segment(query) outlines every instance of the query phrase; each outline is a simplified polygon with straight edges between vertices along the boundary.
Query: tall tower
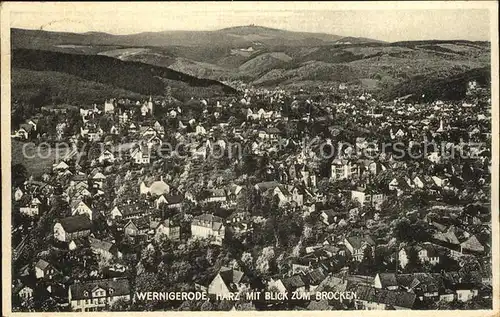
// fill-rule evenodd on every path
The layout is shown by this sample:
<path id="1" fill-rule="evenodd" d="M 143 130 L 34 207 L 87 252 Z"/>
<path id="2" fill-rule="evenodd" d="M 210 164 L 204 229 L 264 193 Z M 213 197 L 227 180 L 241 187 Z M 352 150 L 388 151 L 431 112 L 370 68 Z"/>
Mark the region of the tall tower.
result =
<path id="1" fill-rule="evenodd" d="M 147 104 L 147 106 L 149 110 L 151 115 L 153 115 L 153 105 L 152 98 L 150 95 L 149 100 Z"/>

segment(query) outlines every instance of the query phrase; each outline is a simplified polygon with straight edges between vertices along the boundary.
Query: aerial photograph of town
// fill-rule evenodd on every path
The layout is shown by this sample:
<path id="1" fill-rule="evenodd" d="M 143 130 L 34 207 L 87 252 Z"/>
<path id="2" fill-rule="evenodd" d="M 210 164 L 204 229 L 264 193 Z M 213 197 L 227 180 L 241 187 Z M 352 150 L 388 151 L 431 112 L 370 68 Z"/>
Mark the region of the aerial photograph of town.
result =
<path id="1" fill-rule="evenodd" d="M 258 5 L 226 3 L 201 15 L 199 4 L 170 7 L 166 4 L 154 9 L 147 4 L 111 17 L 104 7 L 82 6 L 55 12 L 59 4 L 40 4 L 29 10 L 21 5 L 10 13 L 10 137 L 11 159 L 11 260 L 11 296 L 11 312 L 183 311 L 460 310 L 493 310 L 492 253 L 492 119 L 490 11 L 486 9 L 351 11 L 292 8 L 259 9 Z"/>

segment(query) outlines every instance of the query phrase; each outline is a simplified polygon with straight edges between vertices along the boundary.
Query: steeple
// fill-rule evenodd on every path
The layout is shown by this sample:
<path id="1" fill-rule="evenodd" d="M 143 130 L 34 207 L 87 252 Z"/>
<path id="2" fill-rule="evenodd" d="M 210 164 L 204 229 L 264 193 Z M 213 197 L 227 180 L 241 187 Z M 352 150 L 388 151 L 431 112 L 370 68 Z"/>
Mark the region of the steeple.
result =
<path id="1" fill-rule="evenodd" d="M 147 106 L 151 115 L 153 115 L 153 104 L 151 95 L 150 94 L 149 100 L 147 104 Z"/>

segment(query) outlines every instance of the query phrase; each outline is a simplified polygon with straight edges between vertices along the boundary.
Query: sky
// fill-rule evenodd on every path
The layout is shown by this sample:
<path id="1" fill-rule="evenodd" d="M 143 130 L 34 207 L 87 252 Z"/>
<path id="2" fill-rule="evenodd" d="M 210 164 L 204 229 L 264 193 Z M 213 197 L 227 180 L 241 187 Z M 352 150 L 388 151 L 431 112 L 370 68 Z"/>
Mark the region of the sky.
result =
<path id="1" fill-rule="evenodd" d="M 297 2 L 275 2 L 271 3 L 259 2 L 239 2 L 157 3 L 153 2 L 141 3 L 56 3 L 52 2 L 36 3 L 10 3 L 10 27 L 29 29 L 41 29 L 49 31 L 62 31 L 79 33 L 92 31 L 119 34 L 176 30 L 215 30 L 228 27 L 252 24 L 262 26 L 296 31 L 330 33 L 343 36 L 366 37 L 386 41 L 439 39 L 490 40 L 490 11 L 484 8 L 487 2 L 454 2 L 383 2 L 358 3 L 352 2 L 319 2 L 315 3 Z"/>

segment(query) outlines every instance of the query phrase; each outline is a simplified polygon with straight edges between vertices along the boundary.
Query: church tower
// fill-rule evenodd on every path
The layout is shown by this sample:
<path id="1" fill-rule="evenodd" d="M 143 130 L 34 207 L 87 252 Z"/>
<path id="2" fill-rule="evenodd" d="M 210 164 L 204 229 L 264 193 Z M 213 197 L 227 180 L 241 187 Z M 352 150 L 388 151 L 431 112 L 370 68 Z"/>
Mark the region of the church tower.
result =
<path id="1" fill-rule="evenodd" d="M 153 105 L 152 98 L 150 95 L 149 100 L 147 104 L 147 107 L 151 115 L 153 115 Z"/>

